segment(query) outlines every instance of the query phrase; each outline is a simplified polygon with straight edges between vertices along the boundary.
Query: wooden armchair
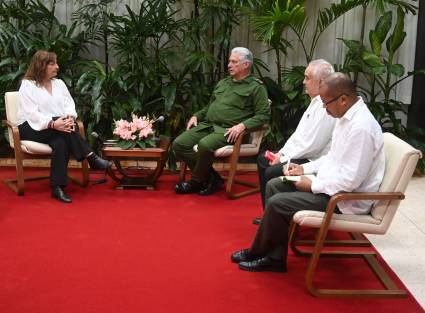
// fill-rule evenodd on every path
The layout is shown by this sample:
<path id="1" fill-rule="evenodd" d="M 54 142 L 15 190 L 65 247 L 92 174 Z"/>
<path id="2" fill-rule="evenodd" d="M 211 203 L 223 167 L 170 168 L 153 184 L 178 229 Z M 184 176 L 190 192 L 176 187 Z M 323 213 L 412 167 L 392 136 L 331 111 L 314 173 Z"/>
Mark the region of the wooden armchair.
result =
<path id="1" fill-rule="evenodd" d="M 385 234 L 388 229 L 399 206 L 400 201 L 404 198 L 404 193 L 415 169 L 417 162 L 421 157 L 421 152 L 390 133 L 384 133 L 384 147 L 386 159 L 385 170 L 383 181 L 378 192 L 368 193 L 339 193 L 330 198 L 326 212 L 308 211 L 299 211 L 294 215 L 290 231 L 290 245 L 296 256 L 310 256 L 310 260 L 306 275 L 306 282 L 307 288 L 312 295 L 320 297 L 339 297 L 343 296 L 350 297 L 407 297 L 406 291 L 398 288 L 379 263 L 376 257 L 376 251 L 360 251 L 349 247 L 371 246 L 370 242 L 361 234 L 365 233 L 372 234 Z M 315 286 L 313 281 L 320 257 L 358 257 L 363 258 L 383 285 L 384 289 L 371 289 L 367 290 L 357 289 L 322 289 Z M 334 214 L 335 207 L 339 201 L 348 200 L 361 200 L 376 200 L 369 215 L 359 215 Z M 300 226 L 318 228 L 315 240 L 299 240 L 298 235 Z M 351 233 L 352 240 L 326 240 L 328 230 L 342 231 Z M 324 245 L 345 246 L 344 250 L 339 251 L 333 250 L 324 252 Z M 309 246 L 313 246 L 313 250 L 301 249 L 298 246 Z"/>
<path id="2" fill-rule="evenodd" d="M 16 179 L 7 179 L 3 181 L 7 186 L 19 195 L 23 195 L 25 190 L 25 182 L 30 181 L 45 179 L 49 178 L 49 176 L 45 176 L 25 177 L 24 172 L 24 159 L 45 159 L 50 157 L 52 150 L 49 145 L 27 140 L 20 140 L 19 130 L 16 124 L 17 120 L 17 114 L 19 99 L 19 92 L 7 92 L 5 95 L 5 103 L 7 120 L 3 121 L 7 126 L 8 130 L 9 142 L 10 146 L 14 151 L 16 166 Z M 81 169 L 82 171 L 82 177 L 80 181 L 70 176 L 69 178 L 80 186 L 84 187 L 88 185 L 89 176 L 87 160 L 83 160 Z M 84 127 L 82 123 L 78 121 L 81 136 L 84 136 Z"/>
<path id="3" fill-rule="evenodd" d="M 264 134 L 268 128 L 268 126 L 264 126 L 251 131 L 246 131 L 239 136 L 234 145 L 228 145 L 216 150 L 214 154 L 216 159 L 229 164 L 228 176 L 224 177 L 227 181 L 226 186 L 226 190 L 227 196 L 231 199 L 235 199 L 258 192 L 260 191 L 259 184 L 236 179 L 236 175 L 238 162 L 241 157 L 249 157 L 258 155 L 262 139 Z M 180 166 L 180 181 L 184 181 L 187 166 L 183 161 Z M 249 187 L 250 188 L 239 193 L 235 193 L 235 183 Z M 250 137 L 248 143 L 242 143 L 245 135 Z M 193 150 L 197 151 L 197 145 L 195 145 Z"/>

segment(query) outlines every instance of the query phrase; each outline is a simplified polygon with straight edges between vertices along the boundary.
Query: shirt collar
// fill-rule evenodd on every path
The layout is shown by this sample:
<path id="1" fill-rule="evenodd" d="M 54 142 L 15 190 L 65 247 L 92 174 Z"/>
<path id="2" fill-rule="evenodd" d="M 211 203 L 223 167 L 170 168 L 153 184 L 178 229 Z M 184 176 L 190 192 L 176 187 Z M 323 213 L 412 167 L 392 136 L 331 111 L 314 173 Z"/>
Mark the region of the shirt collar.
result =
<path id="1" fill-rule="evenodd" d="M 253 82 L 251 81 L 255 78 L 250 74 L 248 76 L 240 80 L 235 80 L 230 76 L 229 76 L 232 82 L 237 83 L 248 83 Z"/>
<path id="2" fill-rule="evenodd" d="M 342 119 L 351 120 L 358 110 L 359 111 L 365 104 L 362 98 L 362 97 L 359 96 L 357 102 L 354 103 L 341 118 Z"/>
<path id="3" fill-rule="evenodd" d="M 320 95 L 318 95 L 312 98 L 311 99 L 311 103 L 315 103 L 318 102 L 322 103 L 322 101 L 320 97 Z"/>

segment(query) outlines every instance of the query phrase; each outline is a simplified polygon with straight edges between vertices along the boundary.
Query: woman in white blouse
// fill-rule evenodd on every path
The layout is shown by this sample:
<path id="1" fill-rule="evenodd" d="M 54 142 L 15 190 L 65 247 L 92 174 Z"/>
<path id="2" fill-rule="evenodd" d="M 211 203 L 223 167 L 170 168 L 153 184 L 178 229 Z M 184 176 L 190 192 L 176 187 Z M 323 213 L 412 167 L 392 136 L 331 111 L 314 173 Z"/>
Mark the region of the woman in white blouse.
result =
<path id="1" fill-rule="evenodd" d="M 19 91 L 18 126 L 21 140 L 29 140 L 47 144 L 52 148 L 50 180 L 52 191 L 52 197 L 66 203 L 73 202 L 63 189 L 68 183 L 67 169 L 70 153 L 79 161 L 87 159 L 92 169 L 106 169 L 111 166 L 111 162 L 102 159 L 95 155 L 89 145 L 79 134 L 78 126 L 75 122 L 77 115 L 74 102 L 66 86 L 62 80 L 56 78 L 59 69 L 56 54 L 40 50 L 35 53 L 24 77 Z"/>

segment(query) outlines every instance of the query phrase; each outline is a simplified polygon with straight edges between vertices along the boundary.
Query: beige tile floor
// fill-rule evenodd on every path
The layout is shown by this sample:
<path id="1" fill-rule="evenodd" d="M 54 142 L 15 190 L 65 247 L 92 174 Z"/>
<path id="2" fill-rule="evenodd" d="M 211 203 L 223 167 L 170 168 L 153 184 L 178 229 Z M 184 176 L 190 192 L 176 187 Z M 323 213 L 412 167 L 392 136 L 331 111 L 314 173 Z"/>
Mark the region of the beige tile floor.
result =
<path id="1" fill-rule="evenodd" d="M 425 308 L 425 176 L 421 177 L 413 177 L 408 186 L 405 200 L 403 200 L 387 234 L 383 235 L 369 235 L 368 237 L 373 244 L 393 270 L 403 282 L 423 308 Z"/>

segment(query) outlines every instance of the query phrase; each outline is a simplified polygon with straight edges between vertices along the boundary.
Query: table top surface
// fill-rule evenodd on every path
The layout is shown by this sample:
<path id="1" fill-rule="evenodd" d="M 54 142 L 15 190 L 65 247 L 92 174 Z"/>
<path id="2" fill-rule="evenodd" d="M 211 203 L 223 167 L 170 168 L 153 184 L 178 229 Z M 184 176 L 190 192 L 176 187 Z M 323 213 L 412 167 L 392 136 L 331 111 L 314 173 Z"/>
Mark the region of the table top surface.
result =
<path id="1" fill-rule="evenodd" d="M 107 146 L 102 148 L 102 155 L 105 157 L 160 157 L 166 154 L 167 150 L 166 150 L 162 148 L 148 148 L 142 149 L 138 148 L 128 149 L 126 150 L 116 146 Z"/>

